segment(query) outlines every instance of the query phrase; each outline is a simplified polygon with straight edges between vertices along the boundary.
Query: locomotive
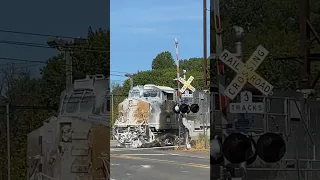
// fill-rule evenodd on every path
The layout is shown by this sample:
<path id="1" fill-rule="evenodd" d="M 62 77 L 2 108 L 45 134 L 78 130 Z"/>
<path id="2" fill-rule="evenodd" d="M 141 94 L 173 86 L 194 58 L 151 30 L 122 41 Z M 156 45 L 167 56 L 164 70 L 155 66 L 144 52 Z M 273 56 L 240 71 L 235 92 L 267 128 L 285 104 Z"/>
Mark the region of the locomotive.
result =
<path id="1" fill-rule="evenodd" d="M 110 147 L 107 139 L 110 139 L 110 130 L 109 126 L 110 118 L 110 90 L 109 79 L 101 75 L 87 75 L 85 79 L 75 80 L 73 84 L 65 89 L 61 94 L 59 111 L 57 117 L 51 117 L 45 120 L 43 126 L 28 134 L 28 180 L 35 180 L 53 179 L 58 180 L 102 180 L 100 179 L 110 180 L 110 175 L 109 171 L 110 165 L 109 161 Z"/>
<path id="2" fill-rule="evenodd" d="M 118 105 L 119 116 L 113 126 L 113 135 L 121 147 L 130 147 L 134 148 L 145 147 L 166 146 L 171 145 L 175 146 L 180 144 L 188 145 L 190 140 L 196 140 L 202 132 L 204 128 L 208 129 L 210 126 L 210 122 L 205 127 L 201 121 L 199 113 L 183 115 L 174 110 L 178 103 L 178 90 L 165 86 L 159 86 L 152 84 L 147 84 L 145 85 L 139 85 L 134 87 L 130 90 L 127 98 Z M 194 96 L 189 96 L 184 98 L 183 101 L 188 104 L 199 102 L 199 98 L 195 98 L 195 96 L 204 95 L 206 92 L 199 91 L 194 93 Z"/>

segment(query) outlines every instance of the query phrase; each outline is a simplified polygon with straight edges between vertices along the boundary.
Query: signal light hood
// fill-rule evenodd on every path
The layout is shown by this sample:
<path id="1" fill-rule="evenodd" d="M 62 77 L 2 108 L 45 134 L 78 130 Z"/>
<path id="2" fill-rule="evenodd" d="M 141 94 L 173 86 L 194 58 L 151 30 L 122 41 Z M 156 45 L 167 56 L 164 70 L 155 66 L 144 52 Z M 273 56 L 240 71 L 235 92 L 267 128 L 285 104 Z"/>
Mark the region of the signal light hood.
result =
<path id="1" fill-rule="evenodd" d="M 179 108 L 180 112 L 181 112 L 185 114 L 185 113 L 189 113 L 190 111 L 190 107 L 186 104 L 181 104 Z"/>
<path id="2" fill-rule="evenodd" d="M 225 140 L 223 144 L 223 153 L 225 157 L 229 162 L 237 164 L 242 163 L 246 161 L 248 165 L 255 161 L 257 155 L 255 151 L 255 143 L 252 139 L 245 135 L 240 133 L 231 133 Z"/>
<path id="3" fill-rule="evenodd" d="M 274 163 L 279 161 L 284 157 L 286 150 L 286 144 L 284 140 L 281 135 L 274 133 L 266 133 L 261 136 L 260 137 L 257 142 L 257 151 L 260 158 L 264 161 L 268 163 Z"/>

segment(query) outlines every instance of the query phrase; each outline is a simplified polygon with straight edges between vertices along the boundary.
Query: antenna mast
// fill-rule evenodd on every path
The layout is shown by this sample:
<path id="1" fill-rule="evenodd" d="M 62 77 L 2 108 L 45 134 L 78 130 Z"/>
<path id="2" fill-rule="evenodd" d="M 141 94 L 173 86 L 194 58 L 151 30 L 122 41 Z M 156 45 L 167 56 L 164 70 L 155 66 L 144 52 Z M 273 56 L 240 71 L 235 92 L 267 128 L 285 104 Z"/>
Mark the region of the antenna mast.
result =
<path id="1" fill-rule="evenodd" d="M 175 46 L 176 54 L 176 58 L 177 64 L 176 62 L 177 72 L 177 82 L 178 92 L 177 94 L 179 98 L 177 99 L 180 100 L 180 94 L 181 96 L 180 89 L 180 80 L 179 82 L 180 75 L 179 70 L 180 72 L 179 66 L 178 51 L 178 41 L 176 37 L 175 40 Z"/>

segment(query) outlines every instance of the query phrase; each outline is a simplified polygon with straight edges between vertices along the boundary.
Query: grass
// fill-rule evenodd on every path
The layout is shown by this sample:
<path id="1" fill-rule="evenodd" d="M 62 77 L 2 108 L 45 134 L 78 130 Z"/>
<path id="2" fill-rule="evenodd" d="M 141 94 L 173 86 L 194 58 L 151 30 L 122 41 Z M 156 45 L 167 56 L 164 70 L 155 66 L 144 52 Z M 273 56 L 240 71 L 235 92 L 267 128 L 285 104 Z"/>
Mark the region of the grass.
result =
<path id="1" fill-rule="evenodd" d="M 198 139 L 196 140 L 194 140 L 190 142 L 191 146 L 191 149 L 187 151 L 202 151 L 209 152 L 210 150 L 210 138 L 206 136 L 205 136 L 202 134 L 200 134 Z M 176 148 L 176 150 L 185 150 L 185 147 L 183 146 Z"/>
<path id="2" fill-rule="evenodd" d="M 198 139 L 193 141 L 191 141 L 191 149 L 198 150 L 202 150 L 206 151 L 208 150 L 209 152 L 210 148 L 210 138 L 206 136 L 205 136 L 202 134 L 200 134 Z"/>

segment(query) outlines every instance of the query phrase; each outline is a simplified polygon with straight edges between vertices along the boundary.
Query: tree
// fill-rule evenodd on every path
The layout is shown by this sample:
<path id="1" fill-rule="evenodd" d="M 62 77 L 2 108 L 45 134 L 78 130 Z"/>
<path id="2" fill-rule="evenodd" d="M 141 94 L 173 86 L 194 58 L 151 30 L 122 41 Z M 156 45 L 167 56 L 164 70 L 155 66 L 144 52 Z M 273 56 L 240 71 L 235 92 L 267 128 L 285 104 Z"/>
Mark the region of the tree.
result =
<path id="1" fill-rule="evenodd" d="M 73 80 L 83 78 L 87 75 L 103 74 L 107 77 L 109 77 L 110 61 L 109 51 L 110 47 L 110 32 L 100 29 L 97 31 L 93 32 L 91 28 L 89 28 L 88 33 L 88 42 L 84 45 L 76 46 L 72 52 L 73 70 Z M 46 66 L 41 70 L 42 80 L 42 86 L 41 86 L 43 97 L 43 101 L 46 105 L 51 106 L 58 106 L 59 104 L 61 91 L 65 88 L 65 63 L 63 59 L 63 53 L 57 56 L 49 59 Z"/>
<path id="2" fill-rule="evenodd" d="M 232 32 L 232 26 L 236 25 L 244 27 L 245 32 L 245 36 L 243 44 L 243 60 L 247 60 L 259 44 L 260 44 L 269 50 L 269 55 L 261 65 L 257 71 L 260 74 L 278 89 L 296 89 L 299 77 L 299 64 L 297 63 L 297 59 L 289 61 L 276 61 L 275 57 L 284 56 L 280 54 L 286 53 L 294 56 L 298 56 L 299 49 L 298 14 L 295 1 L 291 0 L 279 1 L 273 0 L 267 1 L 259 0 L 255 1 L 249 0 L 243 0 L 235 1 L 230 0 L 221 2 L 221 22 L 223 30 L 223 48 L 234 52 L 234 36 Z M 228 83 L 233 79 L 234 75 L 230 68 L 226 68 Z M 214 52 L 215 44 L 215 35 L 211 36 L 211 52 Z M 211 34 L 216 34 L 215 32 L 214 26 L 211 26 Z M 214 25 L 214 16 L 211 16 L 211 24 Z"/>
<path id="3" fill-rule="evenodd" d="M 17 72 L 15 68 L 6 69 L 0 79 L 1 81 L 0 86 L 5 92 L 6 98 L 12 105 L 31 106 L 59 106 L 61 91 L 65 89 L 65 64 L 62 53 L 49 59 L 46 64 L 41 70 L 42 78 L 31 78 L 29 72 Z M 27 164 L 26 160 L 27 154 L 27 134 L 43 125 L 43 121 L 49 117 L 54 115 L 58 112 L 51 110 L 39 110 L 11 109 L 10 119 L 12 119 L 11 124 L 12 174 L 12 179 L 26 179 Z M 71 51 L 73 62 L 73 79 L 83 78 L 89 74 L 103 74 L 107 77 L 109 77 L 109 69 L 110 59 L 109 55 L 110 41 L 110 32 L 101 29 L 94 31 L 89 27 L 88 34 L 88 41 L 85 45 L 73 47 L 75 48 Z M 6 150 L 4 145 L 0 149 L 0 168 L 6 172 L 7 167 L 6 160 Z M 0 130 L 5 129 L 2 118 L 0 121 Z M 5 136 L 1 135 L 1 143 L 5 145 Z M 0 179 L 7 179 L 6 174 L 0 174 Z M 3 109 L 1 109 L 0 113 L 3 113 Z M 5 116 L 0 116 L 1 118 Z"/>
<path id="4" fill-rule="evenodd" d="M 153 70 L 160 69 L 166 69 L 175 67 L 175 63 L 173 58 L 170 52 L 168 51 L 164 51 L 166 52 L 159 53 L 152 62 L 152 68 Z"/>

